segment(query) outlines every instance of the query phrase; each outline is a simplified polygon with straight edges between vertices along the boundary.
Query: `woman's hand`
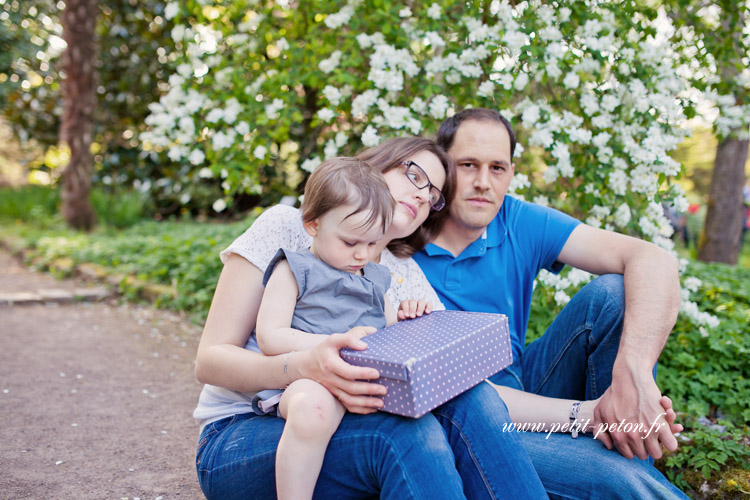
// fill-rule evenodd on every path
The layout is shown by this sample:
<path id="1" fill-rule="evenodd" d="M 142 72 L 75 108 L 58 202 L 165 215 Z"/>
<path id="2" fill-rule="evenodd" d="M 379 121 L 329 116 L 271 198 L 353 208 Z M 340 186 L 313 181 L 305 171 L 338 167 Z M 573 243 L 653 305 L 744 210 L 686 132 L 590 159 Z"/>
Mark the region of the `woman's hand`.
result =
<path id="1" fill-rule="evenodd" d="M 659 401 L 664 411 L 665 422 L 653 424 L 656 425 L 667 425 L 672 435 L 678 434 L 684 430 L 683 426 L 675 421 L 677 416 L 673 408 L 672 402 L 670 398 L 666 396 L 662 396 Z M 608 449 L 612 449 L 614 445 L 614 441 L 608 431 L 600 424 L 591 429 L 586 429 L 587 432 L 594 432 L 594 437 L 602 442 Z M 582 402 L 581 411 L 578 416 L 585 420 L 590 417 L 593 422 L 593 411 L 600 399 Z M 647 431 L 653 432 L 654 428 Z"/>
<path id="2" fill-rule="evenodd" d="M 354 366 L 347 363 L 340 357 L 340 350 L 347 347 L 357 350 L 365 350 L 367 346 L 362 337 L 375 331 L 373 327 L 356 327 L 343 334 L 333 334 L 329 336 L 319 345 L 311 350 L 296 353 L 290 360 L 289 364 L 293 374 L 295 369 L 299 378 L 309 378 L 325 386 L 350 412 L 363 414 L 372 413 L 383 405 L 381 397 L 386 394 L 386 388 L 381 385 L 362 381 L 378 379 L 379 375 L 378 371 L 372 368 Z"/>
<path id="3" fill-rule="evenodd" d="M 428 314 L 433 311 L 433 306 L 432 302 L 421 299 L 417 300 L 414 299 L 410 300 L 405 300 L 400 303 L 398 314 L 398 320 L 411 319 L 422 316 L 424 314 Z"/>

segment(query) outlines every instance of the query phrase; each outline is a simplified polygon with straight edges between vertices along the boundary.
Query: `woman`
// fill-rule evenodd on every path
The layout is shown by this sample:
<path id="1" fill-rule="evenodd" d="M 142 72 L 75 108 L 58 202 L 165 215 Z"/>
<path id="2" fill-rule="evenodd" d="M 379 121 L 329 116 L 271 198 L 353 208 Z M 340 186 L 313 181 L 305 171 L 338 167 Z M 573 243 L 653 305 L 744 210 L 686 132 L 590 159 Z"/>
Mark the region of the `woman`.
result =
<path id="1" fill-rule="evenodd" d="M 349 365 L 338 356 L 341 347 L 364 349 L 363 328 L 355 328 L 346 333 L 332 335 L 315 349 L 288 356 L 264 356 L 244 348 L 254 327 L 263 289 L 261 283 L 263 271 L 279 247 L 306 250 L 310 243 L 296 208 L 276 206 L 265 213 L 221 255 L 225 262 L 196 356 L 197 379 L 206 384 L 194 416 L 201 422 L 201 435 L 196 461 L 201 487 L 208 498 L 273 498 L 275 494 L 274 473 L 275 452 L 283 427 L 283 420 L 254 414 L 249 398 L 242 396 L 270 387 L 282 388 L 298 378 L 310 378 L 325 386 L 349 410 L 329 444 L 315 491 L 319 497 L 368 498 L 547 498 L 532 465 L 514 432 L 486 432 L 509 421 L 507 410 L 495 391 L 484 383 L 419 419 L 409 419 L 376 412 L 386 388 L 364 381 L 378 378 L 377 370 Z M 440 224 L 438 217 L 422 227 L 432 208 L 441 208 L 440 191 L 448 202 L 452 195 L 453 166 L 449 158 L 429 139 L 398 137 L 365 152 L 359 157 L 382 172 L 397 204 L 392 223 L 378 247 L 380 262 L 392 271 L 392 286 L 387 296 L 396 307 L 403 300 L 421 296 L 441 310 L 442 305 L 415 262 L 409 257 Z M 415 177 L 406 175 L 415 165 L 425 172 L 428 182 L 415 184 Z"/>

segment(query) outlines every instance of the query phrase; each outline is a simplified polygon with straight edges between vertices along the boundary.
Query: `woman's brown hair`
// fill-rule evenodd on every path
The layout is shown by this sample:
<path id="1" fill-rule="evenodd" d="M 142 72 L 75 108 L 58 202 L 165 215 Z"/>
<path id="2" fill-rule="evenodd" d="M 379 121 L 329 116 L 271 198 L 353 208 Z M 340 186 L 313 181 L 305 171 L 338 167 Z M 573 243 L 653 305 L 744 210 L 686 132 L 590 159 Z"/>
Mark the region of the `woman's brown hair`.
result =
<path id="1" fill-rule="evenodd" d="M 433 141 L 429 139 L 416 137 L 399 137 L 386 140 L 377 146 L 362 151 L 357 157 L 384 173 L 398 167 L 412 156 L 422 151 L 428 151 L 437 157 L 446 171 L 446 178 L 444 186 L 441 190 L 446 200 L 446 206 L 442 211 L 438 212 L 431 210 L 425 222 L 412 234 L 404 238 L 393 240 L 388 244 L 388 249 L 396 256 L 402 258 L 409 257 L 421 249 L 438 234 L 444 223 L 448 212 L 448 206 L 453 198 L 455 182 L 455 167 L 449 156 Z"/>

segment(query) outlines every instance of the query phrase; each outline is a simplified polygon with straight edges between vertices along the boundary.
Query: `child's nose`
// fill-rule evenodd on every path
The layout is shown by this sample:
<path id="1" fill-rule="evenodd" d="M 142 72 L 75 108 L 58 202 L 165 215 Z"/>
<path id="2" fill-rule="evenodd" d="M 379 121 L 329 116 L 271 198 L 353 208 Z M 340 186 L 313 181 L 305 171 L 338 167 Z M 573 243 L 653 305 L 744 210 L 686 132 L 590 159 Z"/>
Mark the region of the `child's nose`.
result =
<path id="1" fill-rule="evenodd" d="M 359 247 L 355 249 L 355 258 L 359 260 L 367 260 L 368 258 L 368 251 L 366 247 Z"/>

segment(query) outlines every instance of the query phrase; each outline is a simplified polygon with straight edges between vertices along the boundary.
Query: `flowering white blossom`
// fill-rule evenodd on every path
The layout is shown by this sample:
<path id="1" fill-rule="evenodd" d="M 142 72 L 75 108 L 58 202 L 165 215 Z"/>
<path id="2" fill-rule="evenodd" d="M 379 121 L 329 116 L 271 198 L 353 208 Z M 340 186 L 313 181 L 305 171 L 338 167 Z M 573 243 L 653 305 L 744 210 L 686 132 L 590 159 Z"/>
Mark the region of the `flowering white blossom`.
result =
<path id="1" fill-rule="evenodd" d="M 523 111 L 521 119 L 523 127 L 527 129 L 531 129 L 536 124 L 540 117 L 540 107 L 535 104 L 531 103 L 527 105 Z"/>
<path id="2" fill-rule="evenodd" d="M 335 115 L 334 111 L 329 108 L 323 108 L 318 111 L 317 116 L 321 121 L 327 122 L 331 120 Z"/>
<path id="3" fill-rule="evenodd" d="M 226 209 L 227 205 L 225 201 L 225 200 L 220 198 L 215 201 L 212 205 L 213 210 L 217 212 L 221 212 Z"/>
<path id="4" fill-rule="evenodd" d="M 342 96 L 341 91 L 332 85 L 328 85 L 323 89 L 322 93 L 331 104 L 335 106 L 339 104 L 341 100 Z"/>
<path id="5" fill-rule="evenodd" d="M 419 97 L 415 97 L 410 105 L 410 107 L 415 113 L 420 114 L 425 114 L 427 111 L 427 105 L 424 100 Z"/>
<path id="6" fill-rule="evenodd" d="M 224 114 L 224 110 L 220 108 L 215 108 L 210 111 L 206 117 L 206 121 L 210 123 L 215 123 L 222 119 L 222 118 Z"/>
<path id="7" fill-rule="evenodd" d="M 522 91 L 528 83 L 529 79 L 528 73 L 521 72 L 515 77 L 514 87 L 516 91 Z"/>
<path id="8" fill-rule="evenodd" d="M 341 51 L 335 50 L 328 58 L 323 60 L 319 62 L 318 68 L 325 73 L 330 73 L 339 66 L 341 57 L 342 55 Z"/>
<path id="9" fill-rule="evenodd" d="M 489 80 L 487 80 L 480 84 L 477 90 L 477 95 L 483 97 L 489 97 L 493 96 L 495 84 Z"/>
<path id="10" fill-rule="evenodd" d="M 563 84 L 566 88 L 570 89 L 574 89 L 578 87 L 580 83 L 580 79 L 577 73 L 573 72 L 569 72 L 563 80 Z"/>
<path id="11" fill-rule="evenodd" d="M 512 179 L 509 185 L 508 192 L 515 193 L 516 191 L 525 189 L 530 187 L 530 183 L 528 175 L 521 173 L 516 173 Z"/>
<path id="12" fill-rule="evenodd" d="M 608 175 L 609 186 L 617 196 L 622 196 L 627 192 L 628 182 L 628 177 L 626 172 L 622 170 L 614 170 Z"/>
<path id="13" fill-rule="evenodd" d="M 199 178 L 205 179 L 210 178 L 212 178 L 214 175 L 211 169 L 207 167 L 202 167 L 198 174 Z"/>
<path id="14" fill-rule="evenodd" d="M 168 157 L 171 161 L 176 162 L 180 161 L 185 155 L 184 148 L 179 146 L 175 145 L 170 147 L 168 151 Z"/>
<path id="15" fill-rule="evenodd" d="M 234 143 L 235 137 L 235 132 L 232 130 L 226 133 L 222 131 L 219 131 L 214 134 L 212 138 L 212 145 L 215 150 L 221 150 L 230 147 Z"/>
<path id="16" fill-rule="evenodd" d="M 328 159 L 336 156 L 338 152 L 338 148 L 334 139 L 330 139 L 332 140 L 327 141 L 324 150 L 324 158 Z"/>
<path id="17" fill-rule="evenodd" d="M 377 133 L 376 129 L 370 125 L 366 128 L 361 137 L 362 144 L 367 147 L 373 147 L 380 143 L 380 138 Z"/>
<path id="18" fill-rule="evenodd" d="M 233 97 L 228 100 L 223 112 L 223 119 L 227 124 L 231 124 L 235 122 L 238 115 L 243 109 L 243 107 L 236 98 Z"/>
<path id="19" fill-rule="evenodd" d="M 611 112 L 615 110 L 616 107 L 620 105 L 620 100 L 615 96 L 611 94 L 606 94 L 601 101 L 601 107 L 607 111 Z"/>
<path id="20" fill-rule="evenodd" d="M 173 27 L 170 33 L 171 38 L 175 42 L 180 42 L 184 40 L 187 31 L 185 26 L 177 24 Z"/>
<path id="21" fill-rule="evenodd" d="M 168 20 L 173 19 L 179 12 L 179 2 L 171 2 L 166 5 L 164 12 L 164 17 Z"/>
<path id="22" fill-rule="evenodd" d="M 371 106 L 378 100 L 379 92 L 376 90 L 371 89 L 364 92 L 360 95 L 354 98 L 352 102 L 352 114 L 354 117 L 358 117 L 367 113 Z"/>
<path id="23" fill-rule="evenodd" d="M 561 291 L 557 291 L 554 295 L 554 299 L 557 304 L 561 306 L 563 306 L 567 304 L 570 300 L 570 296 L 565 293 L 566 292 Z"/>
<path id="24" fill-rule="evenodd" d="M 536 204 L 541 206 L 545 206 L 545 207 L 549 206 L 549 200 L 546 196 L 542 195 L 538 195 L 534 197 L 532 201 Z"/>
<path id="25" fill-rule="evenodd" d="M 334 138 L 334 142 L 337 148 L 340 148 L 347 144 L 348 140 L 348 137 L 346 133 L 342 131 L 341 131 L 336 134 Z"/>
<path id="26" fill-rule="evenodd" d="M 243 121 L 237 124 L 234 129 L 239 136 L 243 136 L 246 134 L 250 132 L 250 127 L 248 123 Z"/>
<path id="27" fill-rule="evenodd" d="M 429 106 L 429 113 L 433 118 L 437 119 L 441 119 L 445 117 L 447 111 L 449 106 L 449 102 L 448 98 L 443 95 L 435 95 L 431 100 Z"/>
<path id="28" fill-rule="evenodd" d="M 372 46 L 373 42 L 370 36 L 365 33 L 361 33 L 356 36 L 356 39 L 361 49 L 362 48 L 368 48 Z"/>
<path id="29" fill-rule="evenodd" d="M 354 8 L 350 5 L 346 5 L 337 13 L 328 15 L 325 20 L 325 24 L 328 28 L 333 29 L 339 28 L 349 22 L 354 13 Z"/>
<path id="30" fill-rule="evenodd" d="M 205 159 L 205 154 L 201 151 L 197 149 L 194 149 L 190 154 L 188 158 L 189 162 L 194 165 L 198 165 L 202 163 Z"/>
<path id="31" fill-rule="evenodd" d="M 289 50 L 290 46 L 287 40 L 283 37 L 281 37 L 275 42 L 276 46 L 280 51 L 284 51 Z"/>
<path id="32" fill-rule="evenodd" d="M 426 13 L 428 18 L 435 20 L 436 20 L 440 19 L 442 12 L 440 5 L 434 3 L 428 8 Z"/>
<path id="33" fill-rule="evenodd" d="M 399 17 L 403 18 L 407 18 L 412 16 L 412 12 L 410 8 L 409 7 L 405 7 L 399 11 Z"/>
<path id="34" fill-rule="evenodd" d="M 439 33 L 433 31 L 429 31 L 424 34 L 425 39 L 429 44 L 430 46 L 435 48 L 444 47 L 446 44 L 444 40 Z"/>
<path id="35" fill-rule="evenodd" d="M 543 174 L 543 179 L 547 184 L 551 184 L 555 182 L 558 178 L 560 173 L 556 167 L 552 165 L 548 165 Z"/>
<path id="36" fill-rule="evenodd" d="M 532 145 L 542 146 L 543 148 L 547 149 L 554 143 L 554 138 L 551 132 L 547 129 L 537 128 L 532 133 L 529 139 L 529 144 Z"/>
<path id="37" fill-rule="evenodd" d="M 303 170 L 311 173 L 323 162 L 319 157 L 315 156 L 315 157 L 304 160 L 300 167 Z"/>
<path id="38" fill-rule="evenodd" d="M 253 151 L 253 156 L 258 159 L 263 160 L 265 159 L 267 153 L 267 149 L 265 147 L 258 145 Z"/>
<path id="39" fill-rule="evenodd" d="M 271 103 L 265 106 L 265 113 L 268 118 L 273 120 L 277 119 L 280 115 L 280 110 L 284 108 L 284 103 L 280 98 L 275 98 Z"/>

